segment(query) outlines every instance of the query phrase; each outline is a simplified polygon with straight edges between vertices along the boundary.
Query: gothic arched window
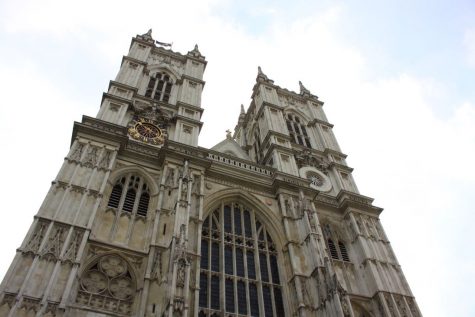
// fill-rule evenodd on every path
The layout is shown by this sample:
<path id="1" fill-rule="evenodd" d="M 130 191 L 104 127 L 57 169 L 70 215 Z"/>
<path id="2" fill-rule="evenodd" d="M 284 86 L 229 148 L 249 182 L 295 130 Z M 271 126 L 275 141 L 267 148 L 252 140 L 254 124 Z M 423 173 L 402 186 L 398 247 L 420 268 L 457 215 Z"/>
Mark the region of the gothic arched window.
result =
<path id="1" fill-rule="evenodd" d="M 157 72 L 154 76 L 151 77 L 146 90 L 145 96 L 154 99 L 154 100 L 168 102 L 170 97 L 171 90 L 173 83 L 169 75 L 161 72 Z"/>
<path id="2" fill-rule="evenodd" d="M 309 148 L 312 148 L 309 137 L 306 130 L 305 126 L 298 117 L 290 113 L 286 115 L 286 122 L 287 126 L 291 139 L 291 141 Z"/>
<path id="3" fill-rule="evenodd" d="M 200 275 L 199 316 L 271 316 L 276 317 L 285 316 L 282 294 L 282 288 L 278 270 L 277 250 L 274 243 L 265 227 L 257 218 L 253 210 L 241 204 L 229 202 L 223 203 L 205 219 L 202 230 Z"/>
<path id="4" fill-rule="evenodd" d="M 81 276 L 79 283 L 79 288 L 76 300 L 78 304 L 95 308 L 101 310 L 118 313 L 122 316 L 131 314 L 134 298 L 136 291 L 136 282 L 127 263 L 121 257 L 114 255 L 106 255 L 93 262 Z"/>
<path id="5" fill-rule="evenodd" d="M 150 197 L 148 186 L 141 178 L 133 174 L 129 174 L 124 176 L 117 181 L 112 190 L 108 203 L 108 207 L 117 209 L 121 212 L 136 213 L 134 214 L 146 217 L 147 214 Z"/>

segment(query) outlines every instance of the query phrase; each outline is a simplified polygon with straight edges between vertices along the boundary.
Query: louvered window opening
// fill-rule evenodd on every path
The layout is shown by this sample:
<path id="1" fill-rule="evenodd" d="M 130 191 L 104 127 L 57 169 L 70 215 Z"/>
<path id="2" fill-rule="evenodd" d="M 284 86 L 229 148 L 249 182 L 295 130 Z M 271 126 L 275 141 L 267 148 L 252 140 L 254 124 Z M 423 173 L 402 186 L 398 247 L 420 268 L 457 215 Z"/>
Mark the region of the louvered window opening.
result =
<path id="1" fill-rule="evenodd" d="M 254 145 L 255 155 L 256 161 L 259 162 L 262 152 L 261 154 L 261 149 L 260 134 L 258 125 L 256 125 L 254 137 L 255 139 L 255 147 Z"/>
<path id="2" fill-rule="evenodd" d="M 338 244 L 339 254 L 335 243 L 332 239 L 328 239 L 327 241 L 330 254 L 331 258 L 336 260 L 340 260 L 348 262 L 350 262 L 350 259 L 345 245 L 342 241 L 338 241 Z"/>
<path id="3" fill-rule="evenodd" d="M 292 114 L 287 114 L 286 119 L 286 123 L 289 133 L 292 142 L 305 146 L 309 148 L 312 148 L 308 134 L 304 124 L 301 121 L 298 117 Z"/>
<path id="4" fill-rule="evenodd" d="M 340 241 L 339 240 L 339 245 L 340 253 L 342 257 L 342 260 L 345 261 L 349 262 L 350 261 L 346 247 L 344 243 Z"/>
<path id="5" fill-rule="evenodd" d="M 338 253 L 335 245 L 332 239 L 328 239 L 328 246 L 330 254 L 332 258 L 333 259 L 339 259 Z"/>
<path id="6" fill-rule="evenodd" d="M 162 73 L 157 73 L 151 77 L 146 90 L 145 96 L 153 99 L 159 101 L 168 102 L 169 100 L 173 83 L 171 79 L 168 74 Z"/>
<path id="7" fill-rule="evenodd" d="M 147 216 L 150 198 L 149 190 L 147 184 L 139 177 L 133 174 L 128 174 L 117 181 L 112 190 L 108 203 L 108 207 L 116 209 L 120 212 L 130 213 L 145 217 Z"/>
<path id="8" fill-rule="evenodd" d="M 276 317 L 285 316 L 278 266 L 277 254 L 275 245 L 265 227 L 256 217 L 253 210 L 237 203 L 223 203 L 208 216 L 203 223 L 201 247 L 199 306 L 198 316 L 268 316 Z"/>

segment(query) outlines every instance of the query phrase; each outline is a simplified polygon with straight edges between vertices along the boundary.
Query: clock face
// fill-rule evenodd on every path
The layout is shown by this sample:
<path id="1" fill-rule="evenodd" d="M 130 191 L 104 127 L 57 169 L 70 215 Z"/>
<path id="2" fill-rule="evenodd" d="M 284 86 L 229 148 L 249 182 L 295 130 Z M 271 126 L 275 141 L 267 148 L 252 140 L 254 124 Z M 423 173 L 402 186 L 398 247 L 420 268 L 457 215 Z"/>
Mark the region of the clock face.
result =
<path id="1" fill-rule="evenodd" d="M 164 131 L 159 127 L 157 123 L 151 120 L 144 118 L 136 118 L 130 123 L 128 132 L 131 137 L 137 140 L 147 143 L 155 145 L 160 145 L 164 143 L 165 135 Z"/>
<path id="2" fill-rule="evenodd" d="M 138 122 L 135 126 L 135 130 L 141 135 L 146 138 L 156 138 L 160 136 L 162 134 L 160 129 L 156 126 L 152 124 L 144 122 Z"/>

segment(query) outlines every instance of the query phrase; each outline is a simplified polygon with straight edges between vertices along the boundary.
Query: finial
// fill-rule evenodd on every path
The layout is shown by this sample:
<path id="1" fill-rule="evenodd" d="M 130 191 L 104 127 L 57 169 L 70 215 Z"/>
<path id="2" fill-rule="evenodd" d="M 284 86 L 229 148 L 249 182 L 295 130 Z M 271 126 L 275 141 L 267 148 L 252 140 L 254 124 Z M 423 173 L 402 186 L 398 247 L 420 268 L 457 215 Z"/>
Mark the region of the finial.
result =
<path id="1" fill-rule="evenodd" d="M 243 104 L 241 104 L 241 111 L 240 109 L 241 113 L 240 111 L 241 114 L 245 114 L 245 112 Z"/>
<path id="2" fill-rule="evenodd" d="M 195 44 L 193 50 L 188 52 L 188 55 L 193 56 L 199 58 L 203 58 L 203 57 L 200 52 L 198 48 L 198 44 Z"/>
<path id="3" fill-rule="evenodd" d="M 152 39 L 152 29 L 149 29 L 146 33 L 142 34 L 142 38 L 143 37 L 147 39 Z"/>
<path id="4" fill-rule="evenodd" d="M 306 94 L 310 94 L 310 91 L 303 85 L 301 81 L 299 81 L 300 93 L 302 95 Z"/>
<path id="5" fill-rule="evenodd" d="M 256 80 L 257 81 L 263 81 L 268 83 L 273 84 L 273 81 L 268 78 L 267 75 L 266 76 L 259 65 L 258 67 L 258 74 Z"/>
<path id="6" fill-rule="evenodd" d="M 228 139 L 232 139 L 232 137 L 231 133 L 232 133 L 230 129 L 227 129 L 226 132 L 226 138 Z"/>

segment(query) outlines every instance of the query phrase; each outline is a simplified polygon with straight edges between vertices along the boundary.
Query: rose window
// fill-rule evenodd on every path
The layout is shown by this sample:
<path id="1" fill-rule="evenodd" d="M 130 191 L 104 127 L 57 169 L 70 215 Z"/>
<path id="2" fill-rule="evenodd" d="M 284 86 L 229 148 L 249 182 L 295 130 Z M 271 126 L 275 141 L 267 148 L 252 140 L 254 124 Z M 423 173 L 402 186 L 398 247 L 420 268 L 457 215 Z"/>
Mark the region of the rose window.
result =
<path id="1" fill-rule="evenodd" d="M 133 298 L 136 291 L 136 286 L 126 261 L 119 257 L 114 255 L 109 255 L 101 258 L 92 264 L 86 272 L 82 276 L 80 280 L 80 284 L 77 297 L 76 302 L 82 305 L 91 307 L 98 310 L 118 313 L 120 315 L 130 315 L 133 302 Z"/>

